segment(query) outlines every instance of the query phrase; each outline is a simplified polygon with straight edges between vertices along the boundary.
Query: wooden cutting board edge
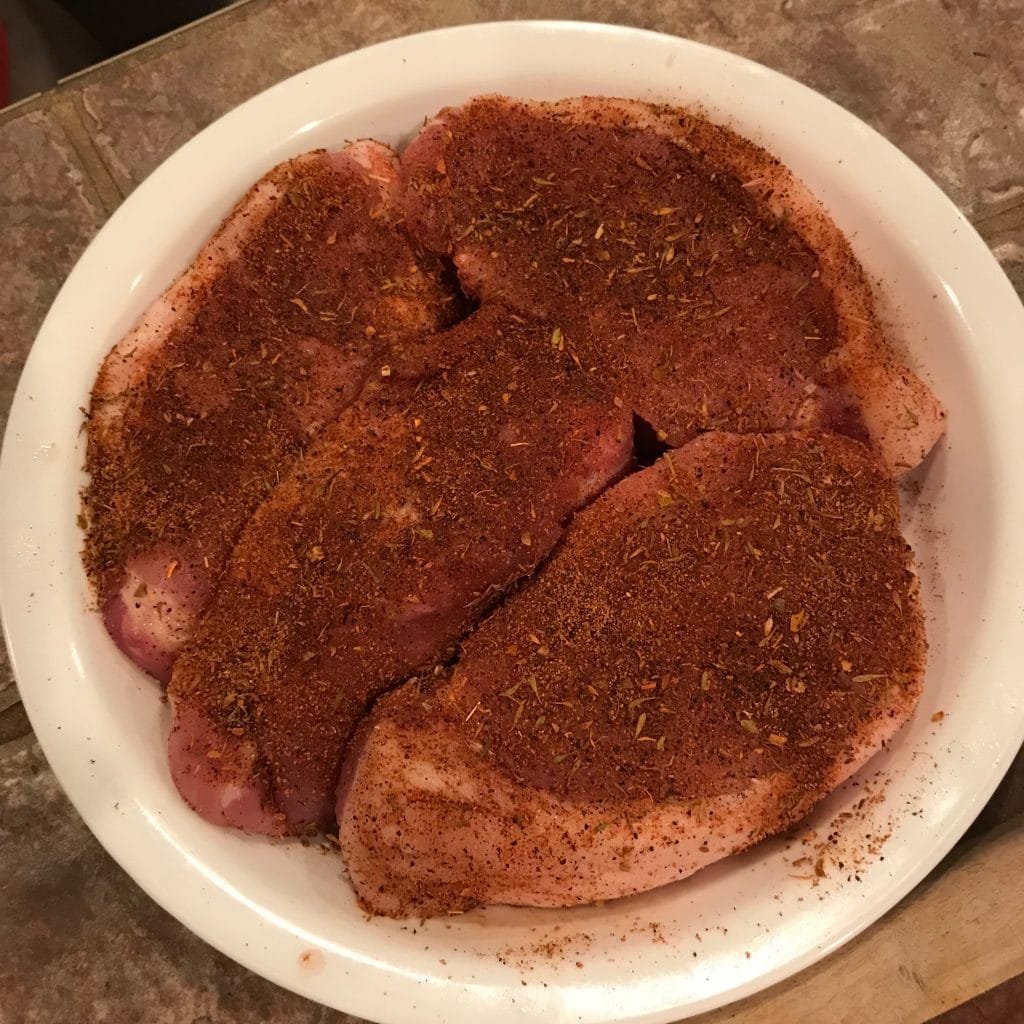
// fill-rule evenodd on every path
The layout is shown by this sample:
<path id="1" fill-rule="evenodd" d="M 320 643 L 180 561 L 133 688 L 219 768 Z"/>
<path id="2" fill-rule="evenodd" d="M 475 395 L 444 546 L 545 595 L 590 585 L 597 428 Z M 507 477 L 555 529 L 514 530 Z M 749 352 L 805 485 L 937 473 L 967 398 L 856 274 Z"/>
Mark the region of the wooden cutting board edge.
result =
<path id="1" fill-rule="evenodd" d="M 1019 814 L 983 835 L 956 848 L 920 886 L 870 929 L 822 962 L 756 996 L 697 1018 L 698 1024 L 819 1024 L 827 1018 L 831 1024 L 861 1024 L 865 1021 L 885 1021 L 891 1024 L 920 1024 L 1024 972 L 1024 814 Z"/>

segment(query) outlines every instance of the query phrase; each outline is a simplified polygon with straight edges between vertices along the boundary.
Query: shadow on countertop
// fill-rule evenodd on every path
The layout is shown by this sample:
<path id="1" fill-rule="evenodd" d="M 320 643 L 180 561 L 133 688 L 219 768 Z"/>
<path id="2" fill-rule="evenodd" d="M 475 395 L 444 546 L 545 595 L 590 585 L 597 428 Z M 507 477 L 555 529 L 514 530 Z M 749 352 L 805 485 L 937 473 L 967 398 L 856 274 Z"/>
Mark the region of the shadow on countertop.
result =
<path id="1" fill-rule="evenodd" d="M 140 3 L 129 0 L 0 0 L 0 104 L 13 103 L 54 86 L 62 78 L 228 6 L 230 0 L 170 0 L 156 4 Z M 3 53 L 4 38 L 6 42 L 6 60 Z"/>

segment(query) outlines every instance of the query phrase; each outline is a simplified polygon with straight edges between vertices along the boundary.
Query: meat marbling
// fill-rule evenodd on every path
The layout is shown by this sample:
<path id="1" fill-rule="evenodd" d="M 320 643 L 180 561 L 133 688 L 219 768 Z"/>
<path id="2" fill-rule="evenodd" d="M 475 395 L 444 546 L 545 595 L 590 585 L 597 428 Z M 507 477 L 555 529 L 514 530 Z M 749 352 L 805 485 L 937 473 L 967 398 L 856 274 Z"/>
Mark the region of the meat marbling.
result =
<path id="1" fill-rule="evenodd" d="M 185 799 L 208 820 L 256 832 L 293 833 L 333 822 L 336 779 L 349 734 L 373 696 L 417 670 L 432 670 L 487 607 L 489 599 L 535 567 L 558 540 L 568 516 L 624 469 L 632 451 L 631 417 L 563 350 L 551 344 L 551 330 L 490 308 L 438 337 L 426 360 L 399 358 L 374 369 L 375 384 L 322 435 L 247 525 L 197 635 L 176 664 L 169 691 L 175 713 L 169 747 L 172 774 Z"/>
<path id="2" fill-rule="evenodd" d="M 578 98 L 548 104 L 482 96 L 457 109 L 447 108 L 427 124 L 402 155 L 402 169 L 409 226 L 430 250 L 452 255 L 465 288 L 485 302 L 505 302 L 521 312 L 560 323 L 570 337 L 581 320 L 599 345 L 590 358 L 674 447 L 703 430 L 762 431 L 822 427 L 872 442 L 896 473 L 918 464 L 942 432 L 944 413 L 929 388 L 894 356 L 885 342 L 865 276 L 842 233 L 806 189 L 774 158 L 753 143 L 686 111 L 629 100 Z"/>
<path id="3" fill-rule="evenodd" d="M 897 495 L 885 468 L 864 445 L 832 434 L 732 435 L 711 433 L 618 484 L 577 516 L 553 559 L 464 643 L 458 662 L 439 678 L 409 684 L 381 700 L 352 744 L 337 807 L 342 852 L 359 899 L 370 911 L 404 917 L 465 909 L 481 902 L 559 906 L 621 896 L 671 882 L 788 826 L 864 763 L 907 721 L 920 695 L 925 657 L 923 626 L 909 549 L 901 536 Z"/>
<path id="4" fill-rule="evenodd" d="M 111 635 L 128 656 L 152 674 L 166 681 L 174 658 L 209 595 L 240 528 L 313 435 L 336 416 L 362 387 L 369 361 L 381 344 L 402 334 L 432 330 L 451 319 L 452 297 L 436 258 L 421 256 L 401 228 L 397 159 L 386 146 L 361 141 L 340 152 L 308 154 L 275 167 L 250 190 L 181 278 L 150 307 L 140 322 L 110 353 L 97 376 L 88 423 L 87 565 Z"/>

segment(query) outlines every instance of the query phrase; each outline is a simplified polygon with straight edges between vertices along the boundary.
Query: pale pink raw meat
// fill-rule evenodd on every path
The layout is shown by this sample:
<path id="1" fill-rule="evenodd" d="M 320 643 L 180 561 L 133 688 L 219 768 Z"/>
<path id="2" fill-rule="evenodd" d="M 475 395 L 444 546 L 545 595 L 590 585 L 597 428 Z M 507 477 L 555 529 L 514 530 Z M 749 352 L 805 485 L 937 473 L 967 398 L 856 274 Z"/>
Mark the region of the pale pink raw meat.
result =
<path id="1" fill-rule="evenodd" d="M 625 468 L 632 453 L 632 418 L 562 350 L 550 344 L 550 330 L 490 308 L 437 337 L 433 367 L 392 359 L 367 393 L 326 432 L 248 523 L 209 609 L 175 669 L 169 691 L 176 719 L 169 742 L 172 773 L 184 797 L 206 819 L 252 831 L 299 832 L 333 821 L 335 781 L 349 735 L 373 697 L 415 671 L 431 670 L 501 594 L 536 566 L 555 545 L 569 516 Z"/>
<path id="2" fill-rule="evenodd" d="M 91 480 L 84 499 L 90 526 L 85 557 L 113 639 L 140 666 L 166 682 L 175 657 L 211 591 L 242 525 L 308 443 L 358 394 L 380 346 L 442 326 L 454 316 L 453 292 L 444 284 L 440 262 L 419 254 L 402 229 L 395 154 L 376 142 L 358 142 L 337 153 L 314 152 L 278 165 L 251 189 L 178 281 L 151 306 L 137 326 L 114 348 L 99 371 L 90 408 L 88 462 Z"/>
<path id="3" fill-rule="evenodd" d="M 405 917 L 464 910 L 478 903 L 566 906 L 640 892 L 678 879 L 797 821 L 884 745 L 910 717 L 920 696 L 925 656 L 923 625 L 910 556 L 899 530 L 899 502 L 885 466 L 861 443 L 830 434 L 733 435 L 709 433 L 611 489 L 577 516 L 551 562 L 463 643 L 457 663 L 439 678 L 406 685 L 380 701 L 353 741 L 339 789 L 338 816 L 342 854 L 362 905 L 373 912 Z"/>
<path id="4" fill-rule="evenodd" d="M 171 686 L 170 772 L 184 799 L 209 822 L 265 835 L 298 835 L 339 823 L 343 857 L 365 908 L 394 916 L 455 912 L 490 902 L 559 907 L 638 892 L 682 877 L 795 822 L 882 746 L 912 714 L 921 688 L 925 648 L 917 590 L 891 478 L 921 461 L 942 431 L 944 412 L 926 386 L 890 352 L 865 277 L 842 233 L 797 180 L 764 150 L 692 113 L 632 101 L 580 98 L 549 104 L 483 96 L 430 120 L 401 158 L 373 141 L 285 162 L 256 184 L 187 271 L 108 357 L 98 376 L 89 417 L 86 562 L 111 636 L 134 662 Z M 446 257 L 480 310 L 453 328 L 468 306 L 446 277 Z M 619 476 L 669 446 L 662 461 L 616 484 Z"/>
<path id="5" fill-rule="evenodd" d="M 895 474 L 918 464 L 943 431 L 944 412 L 925 384 L 890 351 L 877 317 L 870 288 L 845 238 L 814 197 L 773 156 L 741 137 L 688 111 L 629 100 L 583 97 L 547 103 L 486 96 L 440 111 L 402 153 L 402 173 L 409 227 L 429 249 L 452 256 L 465 288 L 485 303 L 497 301 L 560 325 L 581 318 L 598 343 L 592 362 L 673 446 L 704 430 L 758 431 L 822 427 L 872 442 Z"/>

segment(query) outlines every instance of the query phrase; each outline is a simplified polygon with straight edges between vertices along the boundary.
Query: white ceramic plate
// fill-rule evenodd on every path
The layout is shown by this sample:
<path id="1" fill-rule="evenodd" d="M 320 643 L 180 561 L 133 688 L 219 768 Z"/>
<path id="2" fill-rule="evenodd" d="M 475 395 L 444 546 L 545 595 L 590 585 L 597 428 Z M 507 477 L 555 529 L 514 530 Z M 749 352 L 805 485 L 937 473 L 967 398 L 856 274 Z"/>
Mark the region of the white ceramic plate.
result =
<path id="1" fill-rule="evenodd" d="M 748 61 L 680 39 L 618 28 L 556 23 L 478 25 L 401 39 L 339 58 L 280 84 L 217 121 L 168 160 L 117 211 L 72 272 L 37 337 L 16 396 L 0 464 L 0 573 L 4 621 L 22 695 L 48 759 L 83 818 L 115 858 L 152 897 L 210 943 L 265 977 L 321 1002 L 379 1021 L 668 1021 L 714 1007 L 780 980 L 838 947 L 895 904 L 942 858 L 990 796 L 1024 737 L 1020 676 L 1024 645 L 1024 478 L 1019 469 L 1024 416 L 1019 389 L 1024 312 L 998 266 L 969 225 L 925 176 L 869 127 L 807 88 Z M 265 170 L 284 157 L 365 135 L 400 144 L 440 106 L 493 90 L 545 99 L 592 92 L 700 105 L 781 156 L 825 202 L 876 280 L 899 335 L 950 410 L 948 435 L 921 475 L 923 490 L 908 506 L 908 527 L 921 561 L 932 648 L 925 697 L 913 725 L 854 783 L 832 797 L 810 824 L 824 839 L 836 817 L 872 791 L 885 798 L 837 825 L 836 855 L 814 886 L 815 843 L 780 838 L 668 888 L 617 903 L 567 912 L 494 908 L 420 926 L 366 918 L 357 908 L 336 856 L 295 844 L 273 843 L 210 827 L 185 808 L 171 784 L 163 755 L 167 713 L 154 685 L 119 656 L 89 605 L 75 521 L 83 455 L 80 414 L 102 355 L 183 268 L 234 202 Z M 888 834 L 881 854 L 857 860 L 871 836 Z"/>

